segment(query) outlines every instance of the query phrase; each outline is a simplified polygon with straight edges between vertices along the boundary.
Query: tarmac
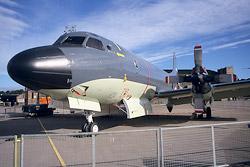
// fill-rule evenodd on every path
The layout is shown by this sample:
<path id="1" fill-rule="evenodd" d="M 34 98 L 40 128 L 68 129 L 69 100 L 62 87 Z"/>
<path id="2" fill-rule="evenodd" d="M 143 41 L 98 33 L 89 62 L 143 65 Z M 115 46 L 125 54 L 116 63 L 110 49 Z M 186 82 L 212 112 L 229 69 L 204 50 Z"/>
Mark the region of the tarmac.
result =
<path id="1" fill-rule="evenodd" d="M 175 106 L 170 114 L 164 104 L 153 104 L 153 113 L 147 116 L 128 120 L 125 114 L 121 112 L 111 116 L 97 117 L 93 120 L 98 123 L 101 132 L 111 132 L 118 131 L 139 130 L 135 133 L 116 133 L 99 135 L 95 136 L 95 158 L 96 166 L 157 166 L 158 162 L 157 157 L 157 131 L 147 131 L 147 129 L 169 128 L 204 125 L 237 122 L 250 121 L 250 101 L 224 101 L 214 102 L 212 109 L 212 119 L 200 119 L 190 120 L 190 117 L 194 110 L 190 104 Z M 19 139 L 22 134 L 50 134 L 50 136 L 44 136 L 32 137 L 26 136 L 24 140 L 24 149 L 23 166 L 92 166 L 93 144 L 93 140 L 91 137 L 69 136 L 54 136 L 51 134 L 79 133 L 81 127 L 85 122 L 85 118 L 81 113 L 73 114 L 65 110 L 56 111 L 53 116 L 35 117 L 28 117 L 23 114 L 20 107 L 0 107 L 0 136 L 6 136 L 17 135 Z M 213 166 L 212 148 L 211 141 L 211 128 L 202 128 L 186 130 L 182 129 L 178 133 L 165 131 L 163 135 L 163 148 L 171 152 L 164 152 L 164 166 Z M 216 148 L 217 161 L 226 162 L 245 162 L 244 166 L 250 166 L 249 155 L 250 148 L 248 140 L 250 137 L 249 128 L 238 126 L 233 128 L 222 127 L 216 129 Z M 12 166 L 13 162 L 10 158 L 13 154 L 13 146 L 8 144 L 14 143 L 6 140 L 1 140 L 3 144 L 0 144 L 0 166 Z M 18 152 L 17 161 L 20 165 L 20 143 L 18 143 Z M 233 157 L 237 161 L 232 161 Z"/>
<path id="2" fill-rule="evenodd" d="M 190 116 L 194 111 L 193 106 L 189 104 L 174 106 L 173 110 L 170 114 L 164 104 L 153 104 L 153 113 L 149 115 L 129 120 L 123 112 L 120 112 L 114 115 L 93 118 L 99 125 L 100 131 L 120 131 L 129 130 L 162 128 L 200 125 L 233 122 L 250 121 L 250 99 L 245 101 L 228 101 L 224 102 L 222 101 L 214 102 L 212 109 L 212 119 L 200 119 L 190 120 Z M 44 134 L 45 132 L 37 117 L 28 117 L 21 112 L 21 107 L 6 107 L 0 106 L 0 136 L 18 135 L 19 138 L 21 134 Z M 80 132 L 81 127 L 86 121 L 84 115 L 79 113 L 75 114 L 72 114 L 68 111 L 59 110 L 61 112 L 54 112 L 53 116 L 48 116 L 40 117 L 41 122 L 48 133 L 58 134 L 59 133 L 76 133 Z"/>

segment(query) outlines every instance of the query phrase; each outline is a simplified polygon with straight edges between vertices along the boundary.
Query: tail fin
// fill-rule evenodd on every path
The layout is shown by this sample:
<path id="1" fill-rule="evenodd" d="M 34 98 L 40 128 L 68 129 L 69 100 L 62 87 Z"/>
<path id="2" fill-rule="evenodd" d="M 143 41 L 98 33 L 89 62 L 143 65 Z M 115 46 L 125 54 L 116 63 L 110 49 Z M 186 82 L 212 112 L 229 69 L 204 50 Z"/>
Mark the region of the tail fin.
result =
<path id="1" fill-rule="evenodd" d="M 177 76 L 178 75 L 178 71 L 176 63 L 176 59 L 175 52 L 173 54 L 173 69 L 171 73 L 170 72 L 169 76 Z"/>

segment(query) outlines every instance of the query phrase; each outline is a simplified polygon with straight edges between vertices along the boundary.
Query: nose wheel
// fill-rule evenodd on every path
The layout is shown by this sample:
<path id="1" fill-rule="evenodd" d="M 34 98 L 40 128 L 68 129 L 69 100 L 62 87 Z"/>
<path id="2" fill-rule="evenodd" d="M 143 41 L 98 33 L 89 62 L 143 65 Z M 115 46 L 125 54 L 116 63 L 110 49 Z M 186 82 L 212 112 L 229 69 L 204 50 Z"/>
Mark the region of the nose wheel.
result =
<path id="1" fill-rule="evenodd" d="M 81 130 L 82 128 L 82 132 L 92 132 L 96 133 L 99 132 L 99 127 L 97 123 L 93 121 L 93 114 L 95 113 L 91 112 L 86 112 L 85 114 L 84 112 L 87 122 L 82 126 Z"/>
<path id="2" fill-rule="evenodd" d="M 92 132 L 96 133 L 99 132 L 99 127 L 97 123 L 96 122 L 93 122 L 89 123 L 85 123 L 82 127 L 82 132 Z"/>

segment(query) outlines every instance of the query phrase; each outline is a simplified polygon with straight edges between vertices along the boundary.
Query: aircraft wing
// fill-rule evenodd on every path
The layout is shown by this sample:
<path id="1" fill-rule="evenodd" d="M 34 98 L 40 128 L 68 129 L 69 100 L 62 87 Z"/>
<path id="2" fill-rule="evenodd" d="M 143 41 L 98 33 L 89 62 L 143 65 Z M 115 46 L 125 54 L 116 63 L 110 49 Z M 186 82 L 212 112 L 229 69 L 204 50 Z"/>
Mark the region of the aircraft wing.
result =
<path id="1" fill-rule="evenodd" d="M 213 96 L 215 100 L 217 100 L 229 97 L 247 96 L 249 96 L 250 94 L 250 80 L 245 80 L 247 81 L 241 81 L 230 83 L 224 83 L 216 84 L 212 85 L 213 91 Z"/>
<path id="2" fill-rule="evenodd" d="M 219 100 L 225 98 L 242 96 L 246 96 L 250 95 L 250 80 L 245 80 L 247 81 L 241 81 L 229 83 L 225 83 L 215 84 L 212 85 L 212 91 L 214 100 Z M 171 102 L 171 103 L 176 105 L 181 104 L 191 103 L 192 101 L 192 94 L 191 89 L 193 88 L 186 88 L 182 89 L 165 91 L 156 92 L 155 97 L 162 98 L 167 98 L 172 101 Z"/>
<path id="3" fill-rule="evenodd" d="M 191 88 L 186 88 L 182 89 L 172 90 L 156 92 L 155 97 L 162 98 L 168 98 L 168 100 L 171 100 L 171 104 L 175 104 L 176 105 L 190 103 L 192 102 L 192 98 L 191 100 L 192 95 Z"/>

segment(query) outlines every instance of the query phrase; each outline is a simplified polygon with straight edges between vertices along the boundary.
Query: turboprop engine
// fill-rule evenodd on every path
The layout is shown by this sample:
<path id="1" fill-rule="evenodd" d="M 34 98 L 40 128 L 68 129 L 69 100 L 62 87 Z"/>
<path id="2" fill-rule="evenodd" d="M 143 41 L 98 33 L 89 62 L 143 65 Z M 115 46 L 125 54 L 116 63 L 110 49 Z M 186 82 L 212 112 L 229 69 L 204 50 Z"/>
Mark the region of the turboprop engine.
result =
<path id="1" fill-rule="evenodd" d="M 166 83 L 177 83 L 188 82 L 192 83 L 192 90 L 191 88 L 192 96 L 192 101 L 195 109 L 194 116 L 198 115 L 198 117 L 203 117 L 203 113 L 206 113 L 206 118 L 210 119 L 211 117 L 211 108 L 205 106 L 208 102 L 211 104 L 213 100 L 212 89 L 211 82 L 219 83 L 224 82 L 233 82 L 236 80 L 236 76 L 233 74 L 226 74 L 208 75 L 207 71 L 206 71 L 205 67 L 202 66 L 202 47 L 200 46 L 195 46 L 194 49 L 194 62 L 195 66 L 192 71 L 192 74 L 188 76 L 177 76 L 179 75 L 171 76 L 167 76 L 166 79 Z M 171 102 L 171 97 L 169 102 L 168 102 L 167 106 L 171 106 L 173 105 Z"/>

